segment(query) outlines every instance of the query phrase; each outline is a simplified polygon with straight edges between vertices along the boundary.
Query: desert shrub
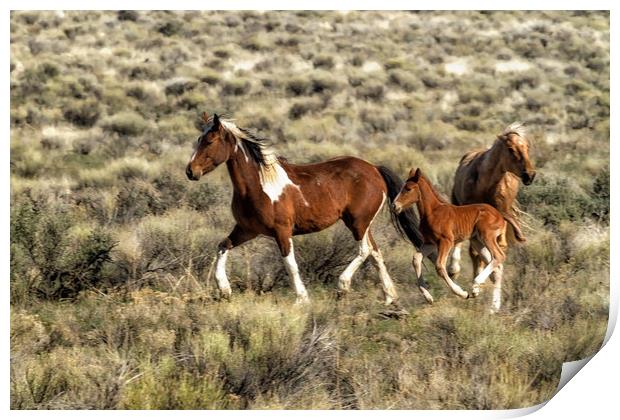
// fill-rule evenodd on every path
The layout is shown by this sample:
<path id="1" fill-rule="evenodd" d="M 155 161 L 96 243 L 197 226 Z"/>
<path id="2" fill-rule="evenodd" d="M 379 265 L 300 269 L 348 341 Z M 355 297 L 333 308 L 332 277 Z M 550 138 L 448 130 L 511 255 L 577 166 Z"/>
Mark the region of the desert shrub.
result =
<path id="1" fill-rule="evenodd" d="M 138 20 L 139 16 L 138 12 L 137 11 L 129 10 L 121 10 L 117 12 L 117 19 L 120 21 L 132 21 L 134 22 Z"/>
<path id="2" fill-rule="evenodd" d="M 174 79 L 166 85 L 165 90 L 166 95 L 174 95 L 178 96 L 195 88 L 197 83 L 193 80 L 185 78 L 177 78 Z"/>
<path id="3" fill-rule="evenodd" d="M 608 166 L 600 171 L 594 180 L 591 193 L 592 197 L 590 206 L 591 208 L 591 215 L 596 219 L 604 222 L 609 223 L 610 209 L 610 170 Z"/>
<path id="4" fill-rule="evenodd" d="M 294 77 L 286 82 L 285 86 L 287 93 L 293 96 L 302 96 L 308 94 L 310 90 L 311 84 L 310 80 L 306 78 L 302 77 Z"/>
<path id="5" fill-rule="evenodd" d="M 145 132 L 149 127 L 148 122 L 139 114 L 132 111 L 124 111 L 104 119 L 101 124 L 104 130 L 123 136 L 136 136 Z"/>
<path id="6" fill-rule="evenodd" d="M 310 88 L 311 92 L 320 94 L 327 93 L 333 94 L 342 89 L 342 87 L 339 82 L 334 79 L 333 76 L 328 73 L 321 73 L 315 74 L 310 78 Z"/>
<path id="7" fill-rule="evenodd" d="M 11 266 L 12 282 L 11 297 L 12 301 L 20 301 L 32 296 L 48 299 L 75 298 L 80 291 L 96 286 L 101 287 L 106 285 L 102 275 L 105 266 L 110 260 L 110 254 L 115 244 L 110 234 L 102 229 L 87 229 L 75 235 L 71 230 L 75 222 L 70 208 L 66 206 L 53 206 L 40 199 L 35 199 L 29 194 L 13 206 L 11 217 L 11 247 L 12 251 Z"/>
<path id="8" fill-rule="evenodd" d="M 393 129 L 395 125 L 394 115 L 389 111 L 379 108 L 364 108 L 359 113 L 359 117 L 365 129 L 368 133 L 387 132 Z"/>
<path id="9" fill-rule="evenodd" d="M 590 206 L 591 198 L 574 180 L 569 177 L 559 177 L 542 173 L 536 179 L 532 185 L 520 189 L 518 199 L 526 211 L 534 215 L 545 223 L 554 226 L 558 226 L 562 220 L 581 221 L 586 217 L 590 216 Z"/>
<path id="10" fill-rule="evenodd" d="M 64 117 L 67 121 L 79 127 L 88 128 L 93 126 L 98 121 L 101 111 L 98 101 L 94 100 L 84 100 L 86 101 L 71 102 L 65 106 Z"/>
<path id="11" fill-rule="evenodd" d="M 408 72 L 400 69 L 396 69 L 389 72 L 388 75 L 390 83 L 392 83 L 398 86 L 402 89 L 407 92 L 411 92 L 415 90 L 420 87 L 420 83 L 417 78 L 412 75 Z"/>
<path id="12" fill-rule="evenodd" d="M 380 81 L 371 79 L 366 81 L 362 84 L 356 88 L 356 96 L 361 99 L 376 101 L 379 101 L 383 99 L 385 93 L 384 84 Z"/>
<path id="13" fill-rule="evenodd" d="M 131 182 L 126 182 L 122 184 L 116 198 L 116 207 L 117 209 L 116 220 L 121 223 L 126 223 L 132 220 L 141 218 L 147 215 L 161 213 L 162 209 L 161 200 L 161 194 L 156 190 L 152 184 L 139 180 L 134 180 Z"/>
<path id="14" fill-rule="evenodd" d="M 216 71 L 209 69 L 204 69 L 200 74 L 200 80 L 205 83 L 209 85 L 216 85 L 220 82 L 221 78 L 221 75 Z"/>
<path id="15" fill-rule="evenodd" d="M 332 69 L 334 66 L 334 61 L 332 56 L 330 55 L 323 54 L 315 57 L 312 61 L 314 68 L 320 68 L 328 70 Z"/>
<path id="16" fill-rule="evenodd" d="M 231 79 L 226 81 L 222 83 L 222 94 L 227 95 L 239 96 L 247 94 L 251 88 L 251 84 L 249 80 L 240 78 L 238 79 Z"/>
<path id="17" fill-rule="evenodd" d="M 255 35 L 242 40 L 241 45 L 244 49 L 251 51 L 267 51 L 271 49 L 270 41 L 264 36 L 259 35 Z"/>
<path id="18" fill-rule="evenodd" d="M 293 120 L 298 119 L 309 113 L 322 110 L 324 106 L 323 102 L 315 99 L 307 99 L 305 100 L 297 101 L 289 108 L 288 117 Z"/>
<path id="19" fill-rule="evenodd" d="M 171 37 L 171 36 L 179 34 L 183 28 L 183 24 L 181 22 L 174 20 L 176 21 L 169 21 L 158 26 L 157 29 L 158 32 L 167 37 Z"/>

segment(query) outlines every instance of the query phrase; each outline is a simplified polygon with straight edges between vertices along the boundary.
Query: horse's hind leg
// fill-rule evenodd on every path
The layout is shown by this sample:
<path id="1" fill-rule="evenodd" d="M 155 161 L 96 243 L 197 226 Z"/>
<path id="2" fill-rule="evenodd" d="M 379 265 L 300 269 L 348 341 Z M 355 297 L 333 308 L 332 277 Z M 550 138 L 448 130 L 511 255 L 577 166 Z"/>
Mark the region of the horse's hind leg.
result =
<path id="1" fill-rule="evenodd" d="M 366 231 L 358 242 L 358 254 L 350 263 L 339 277 L 338 288 L 338 296 L 341 297 L 345 294 L 350 291 L 350 286 L 352 278 L 355 273 L 370 254 L 371 252 L 371 247 L 368 235 L 370 234 L 367 227 Z"/>
<path id="2" fill-rule="evenodd" d="M 465 291 L 457 284 L 452 281 L 447 272 L 446 267 L 447 259 L 449 255 L 452 244 L 449 240 L 443 240 L 439 242 L 438 250 L 438 254 L 437 258 L 435 262 L 437 272 L 440 277 L 442 277 L 450 289 L 456 294 L 461 297 L 466 299 L 469 297 L 469 293 Z"/>
<path id="3" fill-rule="evenodd" d="M 398 297 L 393 283 L 384 263 L 382 255 L 369 231 L 368 236 L 371 246 L 371 254 L 376 264 L 380 277 L 384 294 L 385 300 L 385 305 L 389 305 L 394 302 L 395 302 Z"/>

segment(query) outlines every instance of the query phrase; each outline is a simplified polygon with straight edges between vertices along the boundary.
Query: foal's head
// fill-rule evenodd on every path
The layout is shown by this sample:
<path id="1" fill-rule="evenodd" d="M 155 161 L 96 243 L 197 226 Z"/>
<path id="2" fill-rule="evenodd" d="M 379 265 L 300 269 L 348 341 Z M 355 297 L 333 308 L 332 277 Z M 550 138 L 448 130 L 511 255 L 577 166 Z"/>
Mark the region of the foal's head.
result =
<path id="1" fill-rule="evenodd" d="M 409 173 L 408 178 L 401 189 L 399 193 L 395 198 L 393 202 L 395 212 L 399 214 L 405 209 L 411 206 L 420 200 L 421 195 L 419 186 L 419 182 L 422 174 L 419 168 L 417 170 L 411 169 Z"/>
<path id="2" fill-rule="evenodd" d="M 500 162 L 497 163 L 508 172 L 510 172 L 519 177 L 525 185 L 530 185 L 535 178 L 536 172 L 529 156 L 530 144 L 528 140 L 525 136 L 525 131 L 522 125 L 515 123 L 505 129 L 504 132 L 497 136 L 497 143 L 500 148 Z"/>
<path id="3" fill-rule="evenodd" d="M 186 168 L 186 174 L 189 179 L 195 181 L 199 180 L 201 176 L 211 171 L 224 162 L 228 160 L 235 147 L 235 141 L 222 127 L 219 117 L 215 113 L 211 119 L 205 112 L 202 117 L 206 125 L 196 144 L 194 152 Z"/>

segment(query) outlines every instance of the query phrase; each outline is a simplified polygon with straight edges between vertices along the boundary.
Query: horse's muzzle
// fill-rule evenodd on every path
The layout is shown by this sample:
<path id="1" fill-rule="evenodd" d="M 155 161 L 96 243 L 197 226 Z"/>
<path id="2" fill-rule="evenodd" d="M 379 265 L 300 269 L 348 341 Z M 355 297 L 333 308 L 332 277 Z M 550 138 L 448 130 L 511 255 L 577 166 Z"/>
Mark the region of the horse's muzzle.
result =
<path id="1" fill-rule="evenodd" d="M 397 213 L 397 215 L 401 213 L 403 209 L 401 205 L 397 203 L 394 203 L 392 207 L 393 210 L 396 215 Z"/>
<path id="2" fill-rule="evenodd" d="M 524 185 L 529 185 L 533 182 L 536 175 L 536 172 L 534 171 L 530 172 L 524 172 L 521 174 L 521 178 Z"/>
<path id="3" fill-rule="evenodd" d="M 186 170 L 185 172 L 188 179 L 192 181 L 198 181 L 200 177 L 195 175 L 191 167 L 191 165 L 187 165 Z"/>

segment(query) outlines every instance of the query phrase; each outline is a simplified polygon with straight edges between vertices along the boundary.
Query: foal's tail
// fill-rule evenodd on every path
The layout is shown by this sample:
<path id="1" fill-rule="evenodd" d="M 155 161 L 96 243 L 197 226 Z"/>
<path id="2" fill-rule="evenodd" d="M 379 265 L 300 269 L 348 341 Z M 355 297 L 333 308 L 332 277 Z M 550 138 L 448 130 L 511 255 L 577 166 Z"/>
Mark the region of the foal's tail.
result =
<path id="1" fill-rule="evenodd" d="M 397 215 L 390 205 L 390 214 L 392 222 L 397 231 L 406 239 L 408 239 L 419 250 L 423 244 L 423 237 L 419 229 L 419 220 L 413 208 L 408 208 Z M 385 182 L 388 190 L 388 197 L 391 204 L 400 192 L 404 182 L 392 171 L 389 168 L 382 166 L 377 167 Z"/>

